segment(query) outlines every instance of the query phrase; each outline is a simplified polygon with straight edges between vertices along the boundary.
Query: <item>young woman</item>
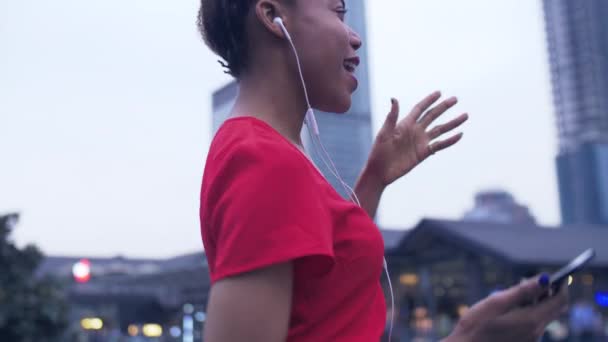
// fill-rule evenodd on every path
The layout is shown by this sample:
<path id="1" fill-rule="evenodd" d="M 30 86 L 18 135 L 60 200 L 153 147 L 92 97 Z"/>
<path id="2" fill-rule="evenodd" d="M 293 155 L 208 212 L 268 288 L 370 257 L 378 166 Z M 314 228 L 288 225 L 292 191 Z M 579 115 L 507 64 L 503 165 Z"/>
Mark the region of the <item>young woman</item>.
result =
<path id="1" fill-rule="evenodd" d="M 380 282 L 382 272 L 384 247 L 380 233 L 372 220 L 384 189 L 431 155 L 457 143 L 461 134 L 437 141 L 439 137 L 461 125 L 467 118 L 466 113 L 443 125 L 431 127 L 434 121 L 458 101 L 451 97 L 435 105 L 441 96 L 439 92 L 428 95 L 400 122 L 398 101 L 392 99 L 392 108 L 374 143 L 371 153 L 354 189 L 361 206 L 340 197 L 307 157 L 300 136 L 308 106 L 301 78 L 306 82 L 306 90 L 312 107 L 328 112 L 343 113 L 349 109 L 357 81 L 353 72 L 359 62 L 356 52 L 362 45 L 361 39 L 344 22 L 346 6 L 342 0 L 202 0 L 198 23 L 208 46 L 225 60 L 224 67 L 239 81 L 240 91 L 230 119 L 219 129 L 211 145 L 204 173 L 201 195 L 201 229 L 212 281 L 205 332 L 206 342 L 380 341 L 386 322 L 386 306 Z M 535 278 L 489 298 L 470 310 L 447 340 L 452 341 L 536 341 L 546 325 L 558 315 L 565 304 L 565 295 L 556 296 L 537 305 L 521 306 L 540 295 L 544 291 Z M 302 78 L 298 70 L 298 62 L 286 35 L 292 38 L 301 64 Z M 275 19 L 281 18 L 285 31 Z"/>

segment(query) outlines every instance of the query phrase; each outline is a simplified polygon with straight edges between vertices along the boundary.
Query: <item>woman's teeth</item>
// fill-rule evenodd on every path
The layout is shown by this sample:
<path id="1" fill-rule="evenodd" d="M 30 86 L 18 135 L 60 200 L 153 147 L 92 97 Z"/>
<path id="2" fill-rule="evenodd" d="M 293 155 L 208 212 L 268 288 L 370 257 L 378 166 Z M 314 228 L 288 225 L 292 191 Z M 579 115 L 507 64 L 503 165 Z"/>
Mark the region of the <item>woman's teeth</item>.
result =
<path id="1" fill-rule="evenodd" d="M 349 72 L 354 72 L 356 68 L 357 67 L 355 63 L 347 61 L 345 61 L 344 64 L 345 69 Z"/>

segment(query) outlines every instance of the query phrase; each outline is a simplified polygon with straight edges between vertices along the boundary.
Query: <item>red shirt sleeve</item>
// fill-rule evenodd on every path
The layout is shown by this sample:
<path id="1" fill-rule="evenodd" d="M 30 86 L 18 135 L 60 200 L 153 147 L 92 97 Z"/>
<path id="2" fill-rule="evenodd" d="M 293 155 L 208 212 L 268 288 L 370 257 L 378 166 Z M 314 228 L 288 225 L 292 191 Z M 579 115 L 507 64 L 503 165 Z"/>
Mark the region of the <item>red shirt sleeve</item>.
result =
<path id="1" fill-rule="evenodd" d="M 203 184 L 202 203 L 203 236 L 208 254 L 212 281 L 288 261 L 294 261 L 314 272 L 326 273 L 333 264 L 332 224 L 328 210 L 322 206 L 317 180 L 306 158 L 285 141 L 279 140 L 258 139 L 241 141 L 223 146 L 220 153 L 210 155 Z"/>

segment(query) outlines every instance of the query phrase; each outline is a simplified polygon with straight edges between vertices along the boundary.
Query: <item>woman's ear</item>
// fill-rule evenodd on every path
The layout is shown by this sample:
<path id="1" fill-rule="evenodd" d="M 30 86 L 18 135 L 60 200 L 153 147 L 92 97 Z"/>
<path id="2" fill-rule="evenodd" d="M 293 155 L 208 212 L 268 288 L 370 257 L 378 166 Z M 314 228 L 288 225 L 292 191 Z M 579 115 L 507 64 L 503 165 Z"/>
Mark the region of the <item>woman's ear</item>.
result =
<path id="1" fill-rule="evenodd" d="M 285 22 L 286 20 L 284 16 L 285 12 L 284 7 L 279 1 L 275 0 L 259 0 L 255 6 L 255 13 L 257 20 L 259 20 L 263 27 L 264 27 L 271 33 L 280 38 L 286 38 L 280 26 L 274 22 L 275 17 L 279 17 Z"/>

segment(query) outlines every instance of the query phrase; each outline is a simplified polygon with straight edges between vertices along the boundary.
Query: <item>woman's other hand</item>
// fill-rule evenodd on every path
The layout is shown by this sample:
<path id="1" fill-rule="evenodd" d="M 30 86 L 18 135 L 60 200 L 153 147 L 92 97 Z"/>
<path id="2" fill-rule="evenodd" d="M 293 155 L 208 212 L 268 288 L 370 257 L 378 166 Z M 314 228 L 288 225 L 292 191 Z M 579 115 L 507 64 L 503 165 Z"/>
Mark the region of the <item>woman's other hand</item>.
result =
<path id="1" fill-rule="evenodd" d="M 556 295 L 533 305 L 524 305 L 528 303 L 532 303 L 548 290 L 539 284 L 537 277 L 523 282 L 519 285 L 493 295 L 475 305 L 461 318 L 454 331 L 444 342 L 474 342 L 478 341 L 509 342 L 515 341 L 522 342 L 537 342 L 543 334 L 547 325 L 561 315 L 567 307 L 568 300 L 567 285 L 562 288 Z"/>

